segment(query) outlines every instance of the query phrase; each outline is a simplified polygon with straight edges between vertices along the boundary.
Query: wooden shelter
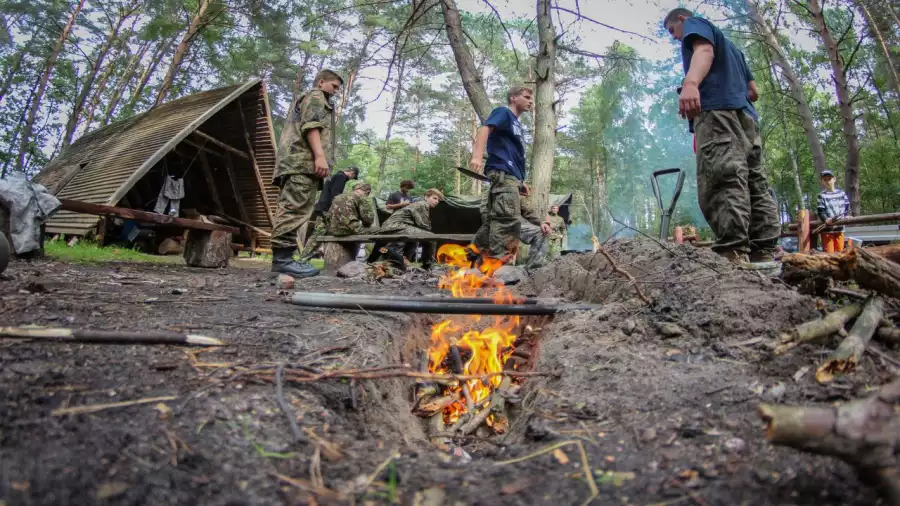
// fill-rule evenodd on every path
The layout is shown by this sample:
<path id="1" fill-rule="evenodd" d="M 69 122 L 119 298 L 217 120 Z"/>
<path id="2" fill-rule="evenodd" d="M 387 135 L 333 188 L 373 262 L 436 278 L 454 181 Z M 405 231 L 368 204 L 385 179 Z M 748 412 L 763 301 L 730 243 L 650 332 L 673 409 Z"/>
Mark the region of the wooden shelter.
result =
<path id="1" fill-rule="evenodd" d="M 234 240 L 252 247 L 268 248 L 278 190 L 271 182 L 276 166 L 276 144 L 265 87 L 261 79 L 255 78 L 244 83 L 190 95 L 161 105 L 143 113 L 85 134 L 49 163 L 35 178 L 61 200 L 146 211 L 152 210 L 166 176 L 184 179 L 185 196 L 181 203 L 181 211 L 194 210 L 201 215 L 216 215 L 225 218 L 244 232 Z M 97 215 L 63 210 L 52 216 L 45 226 L 48 233 L 81 236 L 94 232 L 102 241 L 104 221 Z"/>

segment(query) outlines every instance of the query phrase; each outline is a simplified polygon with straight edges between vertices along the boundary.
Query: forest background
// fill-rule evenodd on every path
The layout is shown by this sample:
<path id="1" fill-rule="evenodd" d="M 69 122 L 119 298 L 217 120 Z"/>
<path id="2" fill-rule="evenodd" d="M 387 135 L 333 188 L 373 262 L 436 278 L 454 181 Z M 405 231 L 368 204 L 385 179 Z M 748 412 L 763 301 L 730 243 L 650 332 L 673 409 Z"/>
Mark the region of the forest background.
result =
<path id="1" fill-rule="evenodd" d="M 676 3 L 653 0 L 582 1 L 574 0 L 273 0 L 1 0 L 0 9 L 0 168 L 33 174 L 85 132 L 99 128 L 182 96 L 259 77 L 266 81 L 277 135 L 293 98 L 309 87 L 317 70 L 330 67 L 345 75 L 346 84 L 335 101 L 338 118 L 338 167 L 358 165 L 381 196 L 397 188 L 401 179 L 415 179 L 420 190 L 435 186 L 450 194 L 478 195 L 482 188 L 453 169 L 469 161 L 473 133 L 492 106 L 504 104 L 507 87 L 525 84 L 535 89 L 536 111 L 522 117 L 528 137 L 529 180 L 539 205 L 545 205 L 549 193 L 574 193 L 569 246 L 589 244 L 592 232 L 602 239 L 626 226 L 649 232 L 658 226 L 660 215 L 649 181 L 654 170 L 680 166 L 688 176 L 673 222 L 706 226 L 696 202 L 695 165 L 691 134 L 677 112 L 676 88 L 683 78 L 679 47 L 661 27 L 661 19 Z M 684 5 L 716 23 L 745 52 L 760 89 L 759 110 L 765 166 L 786 222 L 800 209 L 814 209 L 821 170 L 832 169 L 850 195 L 854 214 L 898 211 L 900 201 L 900 4 L 886 0 L 716 0 Z M 670 178 L 662 186 L 667 196 L 672 191 Z"/>

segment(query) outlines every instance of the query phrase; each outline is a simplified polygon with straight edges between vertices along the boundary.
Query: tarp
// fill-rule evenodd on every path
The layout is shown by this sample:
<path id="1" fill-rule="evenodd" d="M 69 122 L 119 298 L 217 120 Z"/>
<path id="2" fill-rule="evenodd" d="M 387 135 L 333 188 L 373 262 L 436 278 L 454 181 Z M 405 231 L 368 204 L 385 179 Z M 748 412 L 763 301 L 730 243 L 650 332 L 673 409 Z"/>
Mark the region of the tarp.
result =
<path id="1" fill-rule="evenodd" d="M 59 209 L 61 205 L 60 201 L 48 192 L 44 186 L 29 181 L 23 172 L 13 171 L 0 181 L 0 204 L 8 210 L 11 224 L 11 241 L 16 255 L 23 255 L 39 249 L 41 245 L 40 237 L 41 233 L 40 226 L 45 222 L 47 218 Z"/>
<path id="2" fill-rule="evenodd" d="M 438 234 L 475 234 L 481 225 L 480 206 L 482 197 L 465 195 L 464 196 L 446 195 L 444 201 L 440 202 L 431 212 L 432 232 Z M 570 206 L 572 202 L 572 194 L 550 194 L 550 205 L 557 205 L 561 207 L 559 213 L 568 224 L 570 217 Z M 386 209 L 386 200 L 375 198 L 376 206 L 380 223 L 384 222 L 392 212 Z"/>

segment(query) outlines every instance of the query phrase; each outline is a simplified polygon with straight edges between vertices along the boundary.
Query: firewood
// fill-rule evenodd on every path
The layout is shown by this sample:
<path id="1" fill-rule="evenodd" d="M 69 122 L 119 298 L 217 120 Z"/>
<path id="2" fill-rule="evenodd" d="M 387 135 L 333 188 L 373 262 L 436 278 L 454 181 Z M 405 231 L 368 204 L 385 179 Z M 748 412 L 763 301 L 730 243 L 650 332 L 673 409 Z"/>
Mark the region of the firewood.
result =
<path id="1" fill-rule="evenodd" d="M 414 408 L 414 411 L 420 416 L 430 416 L 437 412 L 442 412 L 444 408 L 459 400 L 459 394 L 452 394 L 450 395 L 436 397 L 434 396 L 421 399 Z"/>
<path id="2" fill-rule="evenodd" d="M 881 257 L 892 262 L 900 264 L 900 245 L 892 244 L 892 245 L 869 247 L 864 249 L 868 252 Z"/>
<path id="3" fill-rule="evenodd" d="M 876 395 L 835 407 L 801 407 L 762 404 L 759 408 L 759 416 L 767 423 L 766 437 L 773 444 L 787 446 L 806 452 L 837 457 L 855 467 L 862 481 L 873 484 L 888 504 L 900 506 L 900 415 L 894 408 L 900 397 L 900 380 L 884 385 Z"/>
<path id="4" fill-rule="evenodd" d="M 862 303 L 855 303 L 841 308 L 828 314 L 823 318 L 807 322 L 797 326 L 789 332 L 781 334 L 774 348 L 774 354 L 782 354 L 802 344 L 833 334 L 843 328 L 846 322 L 859 315 L 862 310 Z"/>
<path id="5" fill-rule="evenodd" d="M 895 345 L 900 344 L 900 329 L 892 326 L 880 326 L 874 335 L 875 339 L 885 344 Z"/>
<path id="6" fill-rule="evenodd" d="M 785 257 L 782 262 L 784 267 L 783 276 L 786 281 L 793 282 L 798 282 L 814 275 L 825 275 L 841 281 L 854 280 L 860 287 L 877 291 L 884 295 L 900 299 L 900 265 L 868 252 L 864 249 L 852 248 L 841 253 L 824 255 L 793 254 Z"/>
<path id="7" fill-rule="evenodd" d="M 842 341 L 840 345 L 817 370 L 816 378 L 819 383 L 827 383 L 833 380 L 834 375 L 852 372 L 856 367 L 869 342 L 879 325 L 883 312 L 883 299 L 876 296 L 867 301 L 863 309 L 846 338 Z"/>

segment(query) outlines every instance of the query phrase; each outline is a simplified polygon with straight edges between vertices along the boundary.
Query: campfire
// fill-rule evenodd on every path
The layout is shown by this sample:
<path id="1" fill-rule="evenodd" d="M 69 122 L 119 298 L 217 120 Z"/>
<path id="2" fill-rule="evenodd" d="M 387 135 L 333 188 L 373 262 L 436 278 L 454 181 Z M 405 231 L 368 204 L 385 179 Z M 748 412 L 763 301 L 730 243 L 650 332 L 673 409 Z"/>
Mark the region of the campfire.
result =
<path id="1" fill-rule="evenodd" d="M 505 410 L 506 399 L 512 396 L 516 387 L 510 377 L 499 374 L 506 369 L 517 369 L 517 357 L 513 357 L 522 332 L 519 315 L 501 316 L 462 315 L 445 319 L 432 325 L 430 343 L 427 355 L 428 372 L 439 374 L 451 373 L 480 376 L 485 379 L 475 379 L 443 385 L 432 385 L 418 389 L 416 408 L 417 414 L 431 418 L 431 438 L 470 434 L 484 425 L 494 434 L 503 434 L 509 429 L 509 423 Z M 438 252 L 438 261 L 456 268 L 440 279 L 439 287 L 450 292 L 454 298 L 484 297 L 488 290 L 494 303 L 511 304 L 521 301 L 500 283 L 496 282 L 490 275 L 503 264 L 496 259 L 484 258 L 478 269 L 470 267 L 465 247 L 449 244 L 441 247 Z"/>

